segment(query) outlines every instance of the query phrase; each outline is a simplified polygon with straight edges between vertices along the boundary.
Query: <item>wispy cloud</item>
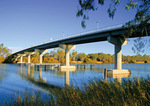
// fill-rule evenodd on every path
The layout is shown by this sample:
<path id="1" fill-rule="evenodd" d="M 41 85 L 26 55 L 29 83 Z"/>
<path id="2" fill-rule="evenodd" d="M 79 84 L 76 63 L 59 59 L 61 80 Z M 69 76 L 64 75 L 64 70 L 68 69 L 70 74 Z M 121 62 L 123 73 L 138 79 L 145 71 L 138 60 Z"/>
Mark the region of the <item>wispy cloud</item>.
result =
<path id="1" fill-rule="evenodd" d="M 21 47 L 8 47 L 12 52 L 13 53 L 17 52 L 18 51 L 24 49 Z"/>

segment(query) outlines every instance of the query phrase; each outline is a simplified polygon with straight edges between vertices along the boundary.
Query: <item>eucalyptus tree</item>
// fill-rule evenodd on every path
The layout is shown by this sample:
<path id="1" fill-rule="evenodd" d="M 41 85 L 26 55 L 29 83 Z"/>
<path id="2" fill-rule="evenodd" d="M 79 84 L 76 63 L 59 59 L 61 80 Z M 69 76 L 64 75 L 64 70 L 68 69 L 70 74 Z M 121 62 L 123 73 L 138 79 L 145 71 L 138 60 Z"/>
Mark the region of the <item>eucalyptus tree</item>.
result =
<path id="1" fill-rule="evenodd" d="M 136 9 L 136 13 L 134 18 L 135 19 L 131 20 L 124 25 L 125 26 L 129 28 L 128 35 L 123 36 L 126 37 L 128 37 L 134 33 L 134 35 L 139 25 L 142 30 L 142 34 L 150 36 L 148 35 L 150 32 L 150 31 L 147 31 L 146 27 L 150 22 L 150 0 L 110 0 L 110 5 L 107 11 L 109 17 L 113 19 L 114 15 L 115 17 L 115 13 L 117 10 L 117 6 L 122 2 L 126 2 L 126 4 L 124 6 L 125 9 L 128 10 L 132 9 Z M 104 5 L 106 1 L 107 0 L 78 0 L 79 2 L 80 7 L 76 15 L 78 17 L 82 17 L 83 19 L 81 23 L 82 27 L 86 28 L 85 21 L 89 19 L 88 12 L 89 11 L 96 11 L 98 8 L 99 7 Z M 132 48 L 133 51 L 137 53 L 142 52 L 144 52 L 145 49 L 144 48 L 146 44 L 150 44 L 150 39 L 148 36 L 148 39 L 142 38 L 141 37 L 139 38 L 134 40 L 135 44 Z M 148 41 L 149 43 L 147 43 Z"/>
<path id="2" fill-rule="evenodd" d="M 6 57 L 10 55 L 11 51 L 11 50 L 6 47 L 4 47 L 4 44 L 0 44 L 0 57 Z"/>
<path id="3" fill-rule="evenodd" d="M 84 59 L 88 56 L 84 53 L 79 53 L 77 56 L 78 59 L 82 61 L 84 61 Z"/>
<path id="4" fill-rule="evenodd" d="M 57 59 L 59 60 L 63 58 L 64 58 L 65 54 L 64 50 L 59 48 L 57 51 L 57 56 L 58 58 Z"/>
<path id="5" fill-rule="evenodd" d="M 44 57 L 50 57 L 50 53 L 46 53 L 45 52 Z"/>
<path id="6" fill-rule="evenodd" d="M 71 54 L 74 61 L 75 61 L 75 60 L 77 57 L 77 51 L 73 50 L 72 54 Z"/>

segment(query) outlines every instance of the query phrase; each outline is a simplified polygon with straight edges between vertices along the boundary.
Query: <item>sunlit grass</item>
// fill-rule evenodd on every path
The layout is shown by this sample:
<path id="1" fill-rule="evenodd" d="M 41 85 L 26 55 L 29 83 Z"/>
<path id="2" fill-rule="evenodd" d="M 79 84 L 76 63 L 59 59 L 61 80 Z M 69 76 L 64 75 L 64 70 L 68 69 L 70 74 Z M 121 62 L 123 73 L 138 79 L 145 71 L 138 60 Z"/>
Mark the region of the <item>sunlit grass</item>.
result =
<path id="1" fill-rule="evenodd" d="M 100 79 L 93 82 L 91 82 L 88 84 L 83 84 L 83 86 L 82 88 L 70 86 L 65 86 L 64 88 L 60 89 L 55 89 L 51 90 L 50 95 L 50 96 L 46 98 L 42 98 L 41 94 L 39 93 L 28 94 L 28 92 L 26 92 L 24 97 L 19 97 L 21 96 L 15 97 L 9 102 L 6 102 L 6 105 L 31 105 L 36 105 L 40 106 L 45 105 L 59 105 L 57 106 L 66 105 L 103 105 L 108 106 L 112 105 L 119 106 L 126 106 L 130 105 L 134 106 L 138 105 L 145 106 L 150 106 L 150 79 L 149 75 L 146 79 L 142 78 L 126 79 L 122 81 L 122 84 L 116 81 L 114 82 L 112 81 L 108 82 L 104 82 L 106 81 Z"/>

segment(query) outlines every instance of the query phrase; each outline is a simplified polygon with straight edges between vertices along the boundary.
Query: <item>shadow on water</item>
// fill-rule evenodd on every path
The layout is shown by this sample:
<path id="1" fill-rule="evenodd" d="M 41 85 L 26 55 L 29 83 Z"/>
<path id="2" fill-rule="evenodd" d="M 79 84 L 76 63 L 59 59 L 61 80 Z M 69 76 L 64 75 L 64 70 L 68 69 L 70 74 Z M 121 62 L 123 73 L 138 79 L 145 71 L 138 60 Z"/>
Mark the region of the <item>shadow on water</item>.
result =
<path id="1" fill-rule="evenodd" d="M 84 83 L 84 81 L 87 85 L 91 80 L 94 81 L 95 79 L 104 78 L 104 68 L 110 69 L 113 68 L 113 64 L 95 64 L 94 67 L 90 68 L 90 65 L 86 65 L 89 67 L 84 68 L 82 67 L 78 68 L 74 71 L 62 71 L 57 68 L 43 67 L 42 67 L 38 69 L 31 65 L 25 66 L 24 64 L 20 65 L 10 64 L 2 64 L 4 65 L 0 66 L 0 89 L 1 95 L 0 100 L 5 100 L 2 98 L 5 98 L 9 100 L 10 98 L 9 96 L 19 91 L 20 90 L 22 94 L 27 88 L 30 92 L 35 91 L 41 91 L 44 93 L 49 93 L 50 89 L 60 89 L 64 87 L 66 85 L 71 85 L 81 87 Z M 141 76 L 145 78 L 148 76 L 146 75 L 150 75 L 150 64 L 123 64 L 123 68 L 131 70 L 132 75 L 107 75 L 106 79 L 108 80 L 106 81 L 110 81 L 110 79 L 114 80 L 118 80 L 121 84 L 121 80 L 128 77 L 130 78 L 134 78 L 135 75 Z M 136 67 L 137 65 L 138 67 L 138 68 Z M 7 95 L 8 97 L 5 96 Z"/>
<path id="2" fill-rule="evenodd" d="M 0 82 L 5 78 L 8 76 L 8 72 L 4 71 L 1 70 L 3 70 L 5 69 L 3 68 L 7 66 L 0 64 Z"/>
<path id="3" fill-rule="evenodd" d="M 80 69 L 78 66 L 77 70 L 72 71 L 68 70 L 64 71 L 66 70 L 59 70 L 59 68 L 53 68 L 53 69 L 42 67 L 37 68 L 33 66 L 29 65 L 26 66 L 22 65 L 24 64 L 20 65 L 20 76 L 28 81 L 29 81 L 33 84 L 34 84 L 39 87 L 47 91 L 49 91 L 50 88 L 54 89 L 55 88 L 60 89 L 65 86 L 62 86 L 55 84 L 52 81 L 48 82 L 47 79 L 53 79 L 53 76 L 56 76 L 57 77 L 56 81 L 60 78 L 60 82 L 65 84 L 62 85 L 70 85 L 70 74 L 72 74 L 71 78 L 73 76 L 78 77 L 78 74 L 81 74 L 82 76 L 82 72 L 84 74 L 88 72 L 88 73 L 92 75 L 90 72 L 94 73 L 95 72 L 103 74 L 104 73 L 104 69 L 92 67 L 93 68 L 85 67 L 87 68 L 83 67 L 85 68 L 80 67 Z M 122 78 L 126 78 L 131 76 L 131 74 L 129 75 L 130 74 L 126 75 L 128 74 L 124 74 L 122 75 L 107 75 L 107 76 L 106 80 L 112 78 L 115 80 L 117 79 L 121 84 L 121 82 Z M 50 73 L 51 75 L 52 76 L 44 77 L 42 75 L 43 71 L 45 75 Z M 26 67 L 26 71 L 24 70 L 23 72 L 23 67 Z M 90 66 L 89 64 L 88 66 Z M 106 76 L 105 74 L 104 76 Z M 81 86 L 80 84 L 79 86 Z M 52 78 L 49 78 L 50 77 Z"/>
<path id="4" fill-rule="evenodd" d="M 107 69 L 105 69 L 104 74 L 104 79 L 106 82 L 108 78 L 112 78 L 117 81 L 121 84 L 122 83 L 122 79 L 125 78 L 127 78 L 131 76 L 131 73 L 125 74 L 107 74 Z"/>
<path id="5" fill-rule="evenodd" d="M 34 84 L 39 87 L 45 90 L 49 90 L 49 88 L 61 88 L 65 86 L 66 85 L 70 85 L 70 75 L 71 73 L 71 77 L 78 77 L 82 72 L 83 74 L 83 75 L 88 72 L 88 71 L 93 73 L 96 72 L 103 73 L 103 69 L 94 68 L 90 69 L 88 68 L 84 69 L 80 69 L 82 68 L 73 71 L 69 70 L 63 70 L 63 71 L 58 68 L 44 67 L 38 67 L 38 68 L 33 65 L 33 66 L 29 64 L 28 65 L 22 64 L 20 64 L 20 69 L 18 70 L 20 70 L 19 74 L 20 76 L 28 81 L 29 81 L 33 84 Z M 61 82 L 60 80 L 61 84 L 63 81 L 64 85 L 63 83 L 64 86 L 60 85 L 53 84 L 55 83 L 52 81 L 48 82 L 47 79 L 50 80 L 51 80 L 55 77 L 57 77 L 56 82 L 60 77 Z M 48 76 L 44 77 L 42 75 L 43 73 L 47 75 Z M 50 83 L 52 82 L 52 84 Z"/>
<path id="6" fill-rule="evenodd" d="M 25 66 L 24 64 L 20 65 L 9 64 L 3 64 L 0 68 L 0 89 L 1 95 L 0 99 L 3 101 L 7 94 L 9 96 L 19 91 L 19 90 L 23 93 L 25 89 L 27 89 L 31 91 L 40 91 L 44 92 L 49 93 L 50 89 L 60 89 L 64 87 L 66 85 L 70 85 L 77 86 L 81 87 L 84 83 L 84 81 L 87 85 L 91 80 L 94 81 L 95 79 L 104 78 L 104 68 L 108 68 L 109 69 L 113 68 L 113 64 L 95 64 L 93 68 L 92 66 L 92 70 L 89 66 L 91 65 L 86 65 L 89 67 L 84 68 L 82 67 L 78 68 L 74 71 L 62 71 L 57 68 L 43 67 L 39 68 L 35 68 L 35 67 L 31 65 Z M 131 70 L 132 75 L 107 75 L 106 79 L 108 80 L 106 81 L 114 80 L 118 80 L 121 84 L 121 80 L 128 77 L 130 78 L 134 78 L 135 75 L 141 76 L 145 78 L 148 76 L 146 75 L 150 75 L 150 64 L 123 64 L 123 68 Z M 137 65 L 139 68 L 139 69 L 136 67 Z"/>
<path id="7" fill-rule="evenodd" d="M 28 81 L 29 81 L 33 84 L 39 87 L 40 88 L 41 88 L 47 91 L 50 91 L 50 89 L 61 89 L 61 87 L 50 84 L 46 82 L 46 78 L 42 78 L 42 68 L 37 69 L 36 71 L 38 71 L 39 78 L 38 79 L 34 78 L 34 73 L 35 75 L 34 71 L 35 72 L 34 66 L 28 65 L 27 66 L 27 72 L 23 71 L 22 72 L 22 67 L 24 66 L 20 65 L 20 76 Z"/>

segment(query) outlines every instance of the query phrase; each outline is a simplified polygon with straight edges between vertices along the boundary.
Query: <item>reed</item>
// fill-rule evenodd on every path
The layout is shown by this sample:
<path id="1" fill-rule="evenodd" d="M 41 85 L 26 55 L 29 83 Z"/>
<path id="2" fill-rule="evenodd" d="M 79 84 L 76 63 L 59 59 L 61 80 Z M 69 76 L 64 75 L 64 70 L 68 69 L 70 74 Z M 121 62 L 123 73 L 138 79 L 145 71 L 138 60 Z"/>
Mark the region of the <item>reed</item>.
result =
<path id="1" fill-rule="evenodd" d="M 64 88 L 60 89 L 56 89 L 50 90 L 50 96 L 47 98 L 42 98 L 40 93 L 33 93 L 32 95 L 26 93 L 24 97 L 21 98 L 19 95 L 17 98 L 13 98 L 13 100 L 7 103 L 6 101 L 6 105 L 26 105 L 24 106 L 31 105 L 41 105 L 39 106 L 46 105 L 55 105 L 62 106 L 60 105 L 66 106 L 71 105 L 101 105 L 108 106 L 113 105 L 118 106 L 125 106 L 129 105 L 140 106 L 150 106 L 150 79 L 149 75 L 146 79 L 142 78 L 124 79 L 121 85 L 119 82 L 115 81 L 111 81 L 107 82 L 101 79 L 98 79 L 93 82 L 89 82 L 89 84 L 83 84 L 82 88 L 71 86 L 65 86 Z"/>

